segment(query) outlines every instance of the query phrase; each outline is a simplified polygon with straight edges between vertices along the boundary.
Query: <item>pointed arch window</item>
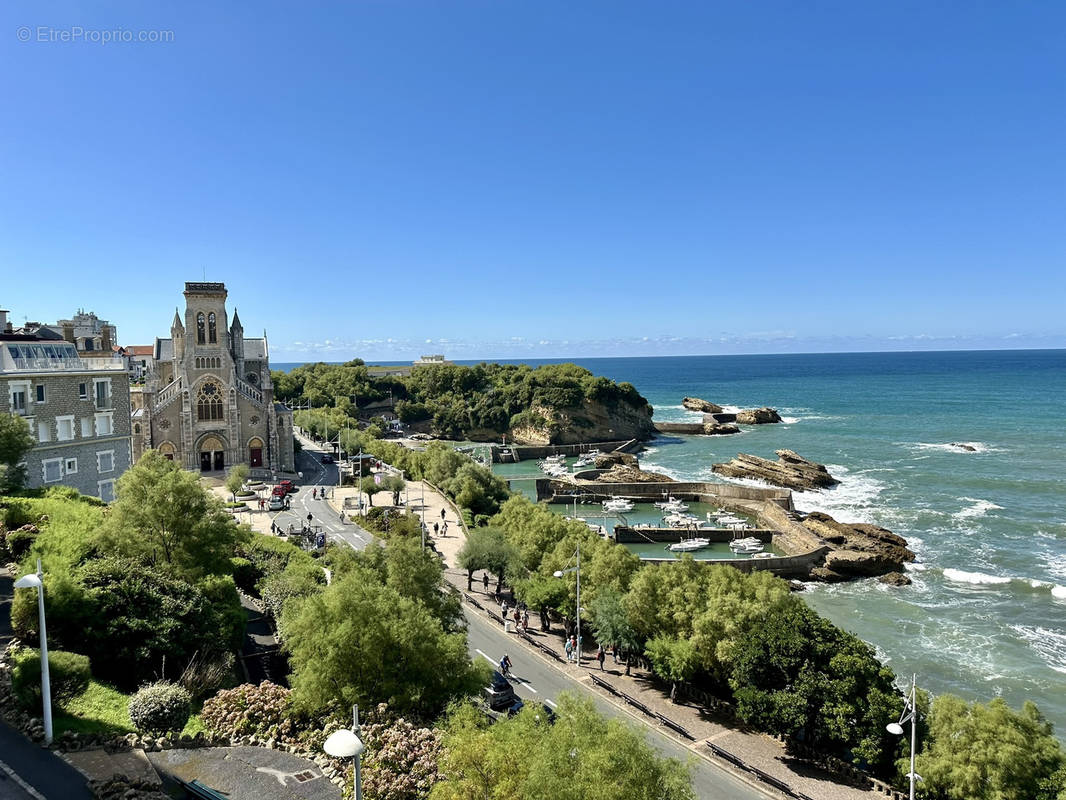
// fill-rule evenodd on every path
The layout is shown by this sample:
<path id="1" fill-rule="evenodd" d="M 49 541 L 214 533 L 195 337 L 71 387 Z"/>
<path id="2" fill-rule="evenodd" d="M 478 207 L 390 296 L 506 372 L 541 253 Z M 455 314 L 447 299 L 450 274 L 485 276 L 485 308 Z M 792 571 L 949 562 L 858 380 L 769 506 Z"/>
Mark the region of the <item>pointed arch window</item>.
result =
<path id="1" fill-rule="evenodd" d="M 223 407 L 221 387 L 216 383 L 207 381 L 200 385 L 197 395 L 197 418 L 202 421 L 223 420 Z"/>
<path id="2" fill-rule="evenodd" d="M 197 344 L 205 344 L 205 316 L 201 311 L 197 316 Z"/>
<path id="3" fill-rule="evenodd" d="M 208 316 L 209 342 L 213 344 L 217 343 L 216 322 L 216 315 L 212 311 Z"/>

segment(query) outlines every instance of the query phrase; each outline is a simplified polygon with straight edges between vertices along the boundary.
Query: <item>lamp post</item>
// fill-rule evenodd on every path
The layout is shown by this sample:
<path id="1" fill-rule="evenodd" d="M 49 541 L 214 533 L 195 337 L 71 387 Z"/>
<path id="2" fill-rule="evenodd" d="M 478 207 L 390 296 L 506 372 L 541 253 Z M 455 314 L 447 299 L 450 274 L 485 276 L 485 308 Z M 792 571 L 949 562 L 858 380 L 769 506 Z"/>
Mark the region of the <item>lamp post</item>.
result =
<path id="1" fill-rule="evenodd" d="M 554 577 L 561 578 L 566 574 L 572 572 L 576 572 L 576 631 L 577 653 L 577 663 L 580 667 L 581 661 L 581 651 L 582 639 L 580 625 L 580 544 L 578 543 L 576 551 L 576 566 L 563 570 L 558 570 L 553 573 Z"/>
<path id="2" fill-rule="evenodd" d="M 45 740 L 46 745 L 51 744 L 53 737 L 52 715 L 50 689 L 50 682 L 43 591 L 43 575 L 41 567 L 41 560 L 37 558 L 37 573 L 26 575 L 16 580 L 14 584 L 15 588 L 33 588 L 37 590 L 39 618 L 39 628 L 43 717 Z"/>
<path id="3" fill-rule="evenodd" d="M 356 704 L 353 708 L 353 730 L 343 729 L 336 731 L 328 737 L 323 746 L 324 750 L 328 755 L 339 758 L 345 758 L 352 757 L 354 761 L 353 779 L 355 800 L 362 800 L 361 787 L 360 756 L 365 750 L 365 746 L 359 736 L 358 707 Z"/>
<path id="4" fill-rule="evenodd" d="M 898 722 L 888 724 L 885 729 L 893 735 L 900 736 L 904 734 L 903 723 L 909 721 L 911 725 L 910 770 L 907 776 L 909 780 L 909 800 L 915 800 L 915 789 L 916 781 L 923 780 L 915 771 L 916 727 L 917 712 L 916 707 L 916 675 L 912 674 L 912 684 L 908 698 L 905 698 L 905 707 Z"/>

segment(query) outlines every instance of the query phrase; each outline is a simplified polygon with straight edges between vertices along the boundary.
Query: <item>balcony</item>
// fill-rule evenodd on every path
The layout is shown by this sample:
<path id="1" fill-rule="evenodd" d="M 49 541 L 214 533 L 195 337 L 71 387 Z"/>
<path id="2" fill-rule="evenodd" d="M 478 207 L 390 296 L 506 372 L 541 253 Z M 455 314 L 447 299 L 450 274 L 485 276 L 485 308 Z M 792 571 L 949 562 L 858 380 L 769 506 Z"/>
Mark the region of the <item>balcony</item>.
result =
<path id="1" fill-rule="evenodd" d="M 73 358 L 14 358 L 9 361 L 14 365 L 10 368 L 0 368 L 4 373 L 15 372 L 86 372 L 109 371 L 125 372 L 126 368 L 122 359 L 116 358 L 95 358 L 91 359 Z"/>

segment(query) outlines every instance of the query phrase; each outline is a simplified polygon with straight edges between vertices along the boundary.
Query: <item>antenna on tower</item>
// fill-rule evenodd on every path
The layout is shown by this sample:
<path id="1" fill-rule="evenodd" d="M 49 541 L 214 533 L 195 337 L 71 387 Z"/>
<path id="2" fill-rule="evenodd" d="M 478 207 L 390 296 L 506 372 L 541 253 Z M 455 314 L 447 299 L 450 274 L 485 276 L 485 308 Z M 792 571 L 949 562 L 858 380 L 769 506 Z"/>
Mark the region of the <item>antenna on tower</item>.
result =
<path id="1" fill-rule="evenodd" d="M 203 281 L 206 282 L 206 267 L 204 266 L 202 266 L 203 274 Z"/>

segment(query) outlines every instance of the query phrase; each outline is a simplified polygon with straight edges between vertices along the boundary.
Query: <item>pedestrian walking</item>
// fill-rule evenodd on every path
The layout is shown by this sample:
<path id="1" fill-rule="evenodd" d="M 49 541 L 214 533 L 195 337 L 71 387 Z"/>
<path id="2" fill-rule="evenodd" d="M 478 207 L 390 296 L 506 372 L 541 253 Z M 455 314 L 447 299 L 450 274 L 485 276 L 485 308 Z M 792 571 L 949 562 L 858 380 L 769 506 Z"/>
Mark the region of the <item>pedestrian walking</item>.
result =
<path id="1" fill-rule="evenodd" d="M 516 606 L 514 610 L 513 616 L 515 624 L 517 630 L 520 626 L 521 618 L 521 614 L 520 610 Z"/>
<path id="2" fill-rule="evenodd" d="M 489 584 L 489 577 L 487 571 L 485 571 L 482 578 L 483 588 L 487 591 Z"/>
<path id="3" fill-rule="evenodd" d="M 618 650 L 617 645 L 612 643 L 611 646 L 611 650 L 614 664 L 618 665 Z"/>
<path id="4" fill-rule="evenodd" d="M 504 599 L 501 604 L 501 615 L 505 620 L 507 616 L 508 606 L 506 599 Z"/>
<path id="5" fill-rule="evenodd" d="M 571 640 L 567 637 L 564 647 L 566 655 L 567 662 L 573 662 L 573 650 Z"/>
<path id="6" fill-rule="evenodd" d="M 433 528 L 435 537 L 439 532 L 439 523 L 435 522 Z"/>
<path id="7" fill-rule="evenodd" d="M 440 514 L 442 522 L 445 518 L 446 512 L 444 508 L 442 508 Z"/>
<path id="8" fill-rule="evenodd" d="M 600 645 L 597 651 L 596 658 L 599 663 L 602 672 L 604 669 L 605 653 L 604 649 L 602 645 Z"/>
<path id="9" fill-rule="evenodd" d="M 522 627 L 523 631 L 528 631 L 529 615 L 528 608 L 523 611 Z"/>
<path id="10" fill-rule="evenodd" d="M 445 537 L 447 536 L 448 528 L 448 523 L 444 522 L 442 530 L 442 536 Z"/>
<path id="11" fill-rule="evenodd" d="M 574 658 L 575 662 L 580 663 L 578 659 L 577 639 L 575 635 L 570 637 L 571 648 L 574 654 Z"/>
<path id="12" fill-rule="evenodd" d="M 312 494 L 313 498 L 313 499 L 317 499 L 317 488 L 313 488 Z"/>
<path id="13" fill-rule="evenodd" d="M 271 533 L 272 535 L 276 535 L 277 531 L 276 523 L 272 522 L 271 525 Z"/>

